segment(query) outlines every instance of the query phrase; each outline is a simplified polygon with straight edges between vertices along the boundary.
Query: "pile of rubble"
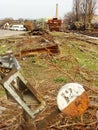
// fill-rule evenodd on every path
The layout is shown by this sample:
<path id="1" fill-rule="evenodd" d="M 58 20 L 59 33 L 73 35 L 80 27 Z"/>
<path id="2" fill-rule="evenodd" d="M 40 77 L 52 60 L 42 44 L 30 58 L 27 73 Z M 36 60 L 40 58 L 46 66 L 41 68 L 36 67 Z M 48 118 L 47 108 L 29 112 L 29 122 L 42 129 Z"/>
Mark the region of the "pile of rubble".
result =
<path id="1" fill-rule="evenodd" d="M 60 52 L 58 43 L 55 42 L 52 35 L 47 31 L 42 29 L 36 29 L 32 30 L 30 33 L 29 31 L 29 36 L 31 37 L 25 37 L 18 42 L 14 46 L 15 51 L 13 50 L 15 54 L 16 57 L 20 57 L 21 58 L 29 56 L 43 55 L 47 55 L 52 56 L 59 54 Z M 32 37 L 33 36 L 35 37 Z"/>
<path id="2" fill-rule="evenodd" d="M 10 102 L 10 101 L 5 98 L 7 97 L 2 97 L 4 98 L 0 98 L 0 130 L 21 130 L 21 125 L 22 125 L 24 121 L 23 120 L 23 111 L 21 107 L 16 104 L 18 103 Z"/>
<path id="3" fill-rule="evenodd" d="M 38 36 L 39 35 L 48 40 L 49 41 L 54 42 L 53 36 L 51 35 L 50 35 L 49 31 L 46 30 L 41 28 L 37 28 L 35 29 L 30 32 L 29 33 L 30 36 L 35 35 L 33 36 L 37 35 Z"/>

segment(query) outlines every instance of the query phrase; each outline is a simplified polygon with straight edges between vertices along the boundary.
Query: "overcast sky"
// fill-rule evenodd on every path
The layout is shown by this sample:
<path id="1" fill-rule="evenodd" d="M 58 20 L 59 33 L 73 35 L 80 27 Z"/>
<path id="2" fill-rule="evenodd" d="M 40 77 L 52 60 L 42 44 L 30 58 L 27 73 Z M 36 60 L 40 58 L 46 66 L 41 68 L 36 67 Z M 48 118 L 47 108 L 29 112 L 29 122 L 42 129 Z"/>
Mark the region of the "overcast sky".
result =
<path id="1" fill-rule="evenodd" d="M 10 17 L 15 19 L 22 18 L 36 19 L 39 18 L 51 17 L 55 17 L 56 7 L 56 3 L 58 3 L 59 15 L 59 17 L 63 18 L 64 14 L 65 14 L 70 11 L 72 10 L 72 6 L 73 0 L 0 0 L 0 19 L 3 18 L 8 18 Z"/>

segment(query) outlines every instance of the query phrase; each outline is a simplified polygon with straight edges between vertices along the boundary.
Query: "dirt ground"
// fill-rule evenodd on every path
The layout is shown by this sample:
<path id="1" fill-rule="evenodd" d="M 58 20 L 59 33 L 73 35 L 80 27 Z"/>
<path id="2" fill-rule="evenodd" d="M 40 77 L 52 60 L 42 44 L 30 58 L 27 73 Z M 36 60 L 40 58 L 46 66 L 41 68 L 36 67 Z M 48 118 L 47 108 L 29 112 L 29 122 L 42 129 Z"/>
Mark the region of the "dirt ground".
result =
<path id="1" fill-rule="evenodd" d="M 24 77 L 30 82 L 35 89 L 39 92 L 46 103 L 46 105 L 45 109 L 41 112 L 31 121 L 33 126 L 35 130 L 39 130 L 36 126 L 50 114 L 54 111 L 57 106 L 57 95 L 60 88 L 67 83 L 76 82 L 84 86 L 85 89 L 89 97 L 90 102 L 89 105 L 88 109 L 81 115 L 76 117 L 69 117 L 64 115 L 60 112 L 54 117 L 50 116 L 52 117 L 48 120 L 47 126 L 43 129 L 46 130 L 97 130 L 98 128 L 98 114 L 97 116 L 98 110 L 98 76 L 98 40 L 83 36 L 82 34 L 71 33 L 55 32 L 51 32 L 53 33 L 47 35 L 51 35 L 52 40 L 50 42 L 50 36 L 48 39 L 47 37 L 43 38 L 43 36 L 25 36 L 17 38 L 14 37 L 0 40 L 0 54 L 4 54 L 9 52 L 13 52 L 14 55 L 18 53 L 19 51 L 28 49 L 33 48 L 45 46 L 51 44 L 51 42 L 54 41 L 52 44 L 57 44 L 59 48 L 60 53 L 55 55 L 49 55 L 51 54 L 46 52 L 42 53 L 38 53 L 34 56 L 24 57 L 22 58 L 18 57 L 17 59 L 19 63 L 21 66 L 21 72 Z M 6 124 L 8 118 L 8 116 L 6 120 L 4 117 L 4 119 L 0 124 L 0 129 L 9 127 Z M 26 129 L 22 127 L 21 128 L 22 122 L 23 123 L 21 118 L 19 127 L 17 127 L 11 130 L 17 130 Z M 0 102 L 2 99 L 4 94 L 3 93 L 3 89 L 1 89 L 0 94 L 1 99 Z M 1 126 L 2 122 L 5 122 L 5 126 Z M 1 101 L 0 106 L 1 104 L 4 108 L 4 106 Z M 6 114 L 4 114 L 5 116 L 6 118 Z M 33 130 L 32 128 L 29 130 Z M 7 104 L 6 107 L 8 106 Z M 21 116 L 22 118 L 22 113 Z"/>
<path id="2" fill-rule="evenodd" d="M 17 31 L 5 30 L 1 30 L 0 28 L 0 39 L 5 38 L 7 38 L 13 36 L 17 36 L 18 34 L 18 36 L 22 34 L 25 34 L 27 32 L 23 31 Z"/>

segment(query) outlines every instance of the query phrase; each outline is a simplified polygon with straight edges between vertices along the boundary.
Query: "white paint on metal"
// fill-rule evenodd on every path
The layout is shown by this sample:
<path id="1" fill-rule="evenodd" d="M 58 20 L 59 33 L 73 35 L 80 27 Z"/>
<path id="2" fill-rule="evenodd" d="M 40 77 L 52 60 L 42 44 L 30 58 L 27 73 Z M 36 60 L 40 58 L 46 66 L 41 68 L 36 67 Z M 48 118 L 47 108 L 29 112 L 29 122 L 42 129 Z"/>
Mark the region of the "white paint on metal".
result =
<path id="1" fill-rule="evenodd" d="M 65 85 L 59 90 L 57 97 L 57 103 L 58 107 L 61 111 L 64 110 L 68 105 L 69 107 L 69 104 L 73 102 L 77 97 L 78 99 L 78 96 L 83 95 L 81 94 L 85 91 L 83 87 L 83 86 L 77 83 L 69 83 Z"/>
<path id="2" fill-rule="evenodd" d="M 26 86 L 27 82 L 27 79 L 26 81 L 22 75 L 21 75 L 19 71 L 18 71 L 12 75 L 5 81 L 4 81 L 3 85 L 4 87 L 10 94 L 17 102 L 21 107 L 22 105 L 22 107 L 28 114 L 31 118 L 35 118 L 35 115 L 43 109 L 44 109 L 45 105 L 45 103 L 42 99 L 40 102 L 39 100 L 40 99 L 35 99 L 37 100 L 41 103 L 40 104 L 40 106 L 33 110 L 32 110 L 24 100 L 25 99 L 22 99 L 18 92 L 15 90 L 20 87 L 16 85 L 18 85 L 17 82 L 17 78 L 21 79 L 21 80 Z M 14 85 L 13 83 L 14 80 Z"/>
<path id="3" fill-rule="evenodd" d="M 12 87 L 10 83 L 9 85 L 6 81 L 4 84 L 4 87 L 11 95 L 24 109 L 29 115 L 30 117 L 34 118 L 35 117 L 34 114 L 36 114 L 32 112 L 32 111 L 20 97 L 15 91 Z"/>

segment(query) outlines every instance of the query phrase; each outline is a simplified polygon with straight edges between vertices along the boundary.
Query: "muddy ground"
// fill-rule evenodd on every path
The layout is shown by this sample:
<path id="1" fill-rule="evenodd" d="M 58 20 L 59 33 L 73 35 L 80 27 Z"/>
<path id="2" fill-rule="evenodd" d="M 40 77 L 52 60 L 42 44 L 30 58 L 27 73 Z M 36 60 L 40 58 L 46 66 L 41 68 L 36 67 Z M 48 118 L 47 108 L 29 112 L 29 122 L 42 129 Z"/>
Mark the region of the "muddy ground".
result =
<path id="1" fill-rule="evenodd" d="M 9 52 L 13 52 L 14 55 L 23 50 L 39 47 L 45 46 L 50 44 L 54 44 L 56 43 L 58 45 L 60 53 L 59 53 L 55 55 L 51 55 L 51 54 L 46 52 L 42 53 L 36 53 L 36 55 L 20 57 L 16 57 L 18 61 L 21 66 L 21 72 L 24 77 L 30 82 L 35 89 L 39 92 L 46 103 L 46 106 L 44 110 L 37 115 L 36 115 L 35 119 L 31 120 L 29 126 L 28 130 L 34 130 L 32 129 L 39 130 L 37 127 L 40 122 L 46 117 L 54 111 L 56 106 L 57 106 L 56 100 L 58 92 L 61 87 L 67 83 L 74 82 L 81 83 L 79 84 L 83 85 L 89 97 L 90 102 L 89 105 L 88 109 L 82 115 L 75 117 L 70 117 L 66 116 L 61 113 L 58 113 L 56 117 L 51 117 L 48 121 L 47 126 L 43 129 L 48 130 L 97 130 L 98 128 L 98 117 L 97 113 L 98 105 L 98 54 L 98 40 L 83 36 L 84 35 L 74 33 L 52 32 L 52 33 L 45 37 L 41 35 L 42 36 L 35 36 L 29 35 L 17 38 L 13 37 L 5 39 L 1 39 L 0 42 L 0 54 L 4 54 Z M 6 118 L 6 114 L 4 112 L 4 115 L 0 116 L 1 119 L 3 116 L 3 120 L 0 123 L 0 129 L 6 129 L 10 127 L 11 129 L 11 126 L 15 126 L 15 122 L 17 123 L 16 128 L 12 127 L 12 130 L 18 130 L 25 129 L 27 130 L 26 125 L 27 125 L 24 120 L 22 115 L 22 111 L 17 120 L 19 120 L 19 126 L 17 121 L 14 122 L 12 119 L 16 117 L 10 117 L 11 113 L 7 111 L 7 116 L 9 113 L 9 117 Z M 7 105 L 9 104 L 5 105 L 2 101 L 5 97 L 4 91 L 1 87 L 0 96 L 1 97 L 0 104 L 1 106 L 5 107 L 9 106 Z M 14 107 L 12 103 L 12 108 L 14 111 Z M 6 103 L 7 99 L 5 101 Z M 51 41 L 50 39 L 51 36 Z"/>

